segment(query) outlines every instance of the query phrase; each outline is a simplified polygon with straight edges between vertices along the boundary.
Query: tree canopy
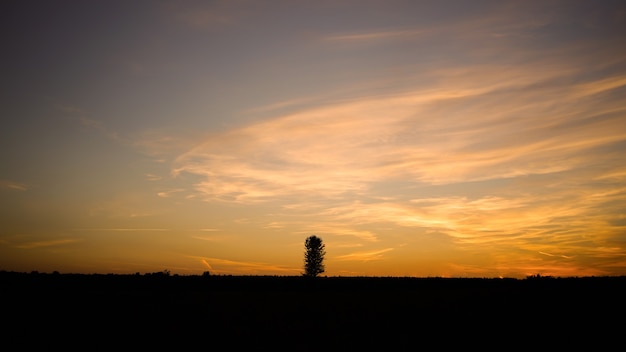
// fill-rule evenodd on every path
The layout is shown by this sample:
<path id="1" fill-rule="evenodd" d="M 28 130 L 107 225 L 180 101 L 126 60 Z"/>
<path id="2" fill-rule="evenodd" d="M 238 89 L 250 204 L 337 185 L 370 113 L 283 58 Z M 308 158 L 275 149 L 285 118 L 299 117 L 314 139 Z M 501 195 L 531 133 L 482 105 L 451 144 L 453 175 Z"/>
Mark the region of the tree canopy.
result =
<path id="1" fill-rule="evenodd" d="M 325 250 L 325 245 L 322 240 L 322 239 L 314 235 L 308 237 L 305 241 L 304 275 L 310 277 L 315 277 L 324 272 L 325 268 L 323 261 L 326 253 Z"/>

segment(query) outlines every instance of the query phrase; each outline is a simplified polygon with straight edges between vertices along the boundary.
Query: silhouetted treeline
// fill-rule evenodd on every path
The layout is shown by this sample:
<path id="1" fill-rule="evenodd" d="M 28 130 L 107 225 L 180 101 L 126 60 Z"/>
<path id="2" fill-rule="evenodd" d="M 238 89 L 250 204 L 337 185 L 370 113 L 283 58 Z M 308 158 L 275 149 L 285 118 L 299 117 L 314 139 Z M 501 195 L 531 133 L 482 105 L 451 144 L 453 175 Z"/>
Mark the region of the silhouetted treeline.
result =
<path id="1" fill-rule="evenodd" d="M 89 274 L 23 273 L 0 271 L 0 300 L 4 303 L 3 318 L 6 324 L 3 342 L 19 342 L 19 351 L 44 340 L 48 346 L 67 347 L 73 345 L 75 350 L 93 350 L 168 348 L 181 350 L 204 346 L 208 349 L 233 350 L 256 348 L 291 351 L 324 350 L 393 350 L 452 349 L 460 346 L 495 350 L 572 347 L 593 350 L 604 350 L 621 341 L 626 324 L 626 276 L 562 278 L 533 276 L 523 279 L 495 278 L 333 277 L 201 275 L 172 275 L 167 271 L 143 274 Z"/>
<path id="2" fill-rule="evenodd" d="M 202 275 L 171 275 L 168 271 L 139 274 L 81 274 L 41 273 L 37 272 L 27 273 L 7 271 L 0 271 L 0 279 L 5 289 L 36 288 L 31 285 L 49 285 L 48 288 L 80 288 L 104 290 L 129 289 L 173 289 L 177 290 L 194 289 L 227 290 L 238 289 L 251 290 L 356 290 L 437 289 L 502 289 L 546 288 L 582 291 L 591 290 L 620 290 L 626 288 L 626 276 L 555 277 L 534 275 L 524 279 L 504 278 L 453 278 L 431 277 L 375 277 L 367 276 L 345 277 L 340 276 L 311 278 L 300 276 L 242 275 L 209 275 L 207 271 Z"/>

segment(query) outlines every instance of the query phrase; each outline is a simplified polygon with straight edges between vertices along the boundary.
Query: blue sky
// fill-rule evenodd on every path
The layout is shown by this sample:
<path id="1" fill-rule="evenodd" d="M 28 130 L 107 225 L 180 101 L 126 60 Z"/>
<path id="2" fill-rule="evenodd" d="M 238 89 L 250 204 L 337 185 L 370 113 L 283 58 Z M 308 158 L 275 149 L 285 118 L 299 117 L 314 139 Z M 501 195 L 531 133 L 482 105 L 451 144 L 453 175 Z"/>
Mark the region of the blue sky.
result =
<path id="1" fill-rule="evenodd" d="M 326 275 L 489 277 L 620 275 L 626 274 L 626 99 L 626 6 L 620 1 L 189 1 L 7 1 L 2 3 L 2 66 L 0 182 L 0 266 L 1 270 L 118 273 L 150 272 L 243 274 L 299 275 L 302 271 L 305 238 L 314 233 L 327 245 Z"/>

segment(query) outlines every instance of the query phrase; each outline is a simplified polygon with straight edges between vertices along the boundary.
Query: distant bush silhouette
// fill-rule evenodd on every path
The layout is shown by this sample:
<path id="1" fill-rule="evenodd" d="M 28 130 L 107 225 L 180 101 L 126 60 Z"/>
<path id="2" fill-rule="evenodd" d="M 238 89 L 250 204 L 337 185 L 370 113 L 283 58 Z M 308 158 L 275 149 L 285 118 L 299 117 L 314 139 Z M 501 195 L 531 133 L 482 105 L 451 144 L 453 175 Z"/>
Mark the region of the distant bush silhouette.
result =
<path id="1" fill-rule="evenodd" d="M 322 239 L 314 235 L 307 237 L 305 243 L 304 276 L 311 277 L 315 277 L 324 272 L 325 268 L 323 261 L 324 261 L 325 251 L 325 245 L 322 240 Z"/>

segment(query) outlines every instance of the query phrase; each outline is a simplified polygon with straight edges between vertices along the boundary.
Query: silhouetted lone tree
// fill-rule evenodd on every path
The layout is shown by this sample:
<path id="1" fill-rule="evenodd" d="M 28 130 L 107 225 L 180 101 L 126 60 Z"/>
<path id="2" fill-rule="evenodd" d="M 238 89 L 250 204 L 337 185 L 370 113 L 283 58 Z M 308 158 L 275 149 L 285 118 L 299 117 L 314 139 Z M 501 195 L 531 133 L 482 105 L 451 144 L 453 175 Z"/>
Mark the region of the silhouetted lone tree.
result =
<path id="1" fill-rule="evenodd" d="M 309 277 L 315 277 L 325 271 L 325 268 L 323 262 L 325 254 L 325 244 L 323 244 L 322 239 L 314 235 L 308 237 L 305 241 L 305 245 L 304 274 L 302 275 Z"/>

